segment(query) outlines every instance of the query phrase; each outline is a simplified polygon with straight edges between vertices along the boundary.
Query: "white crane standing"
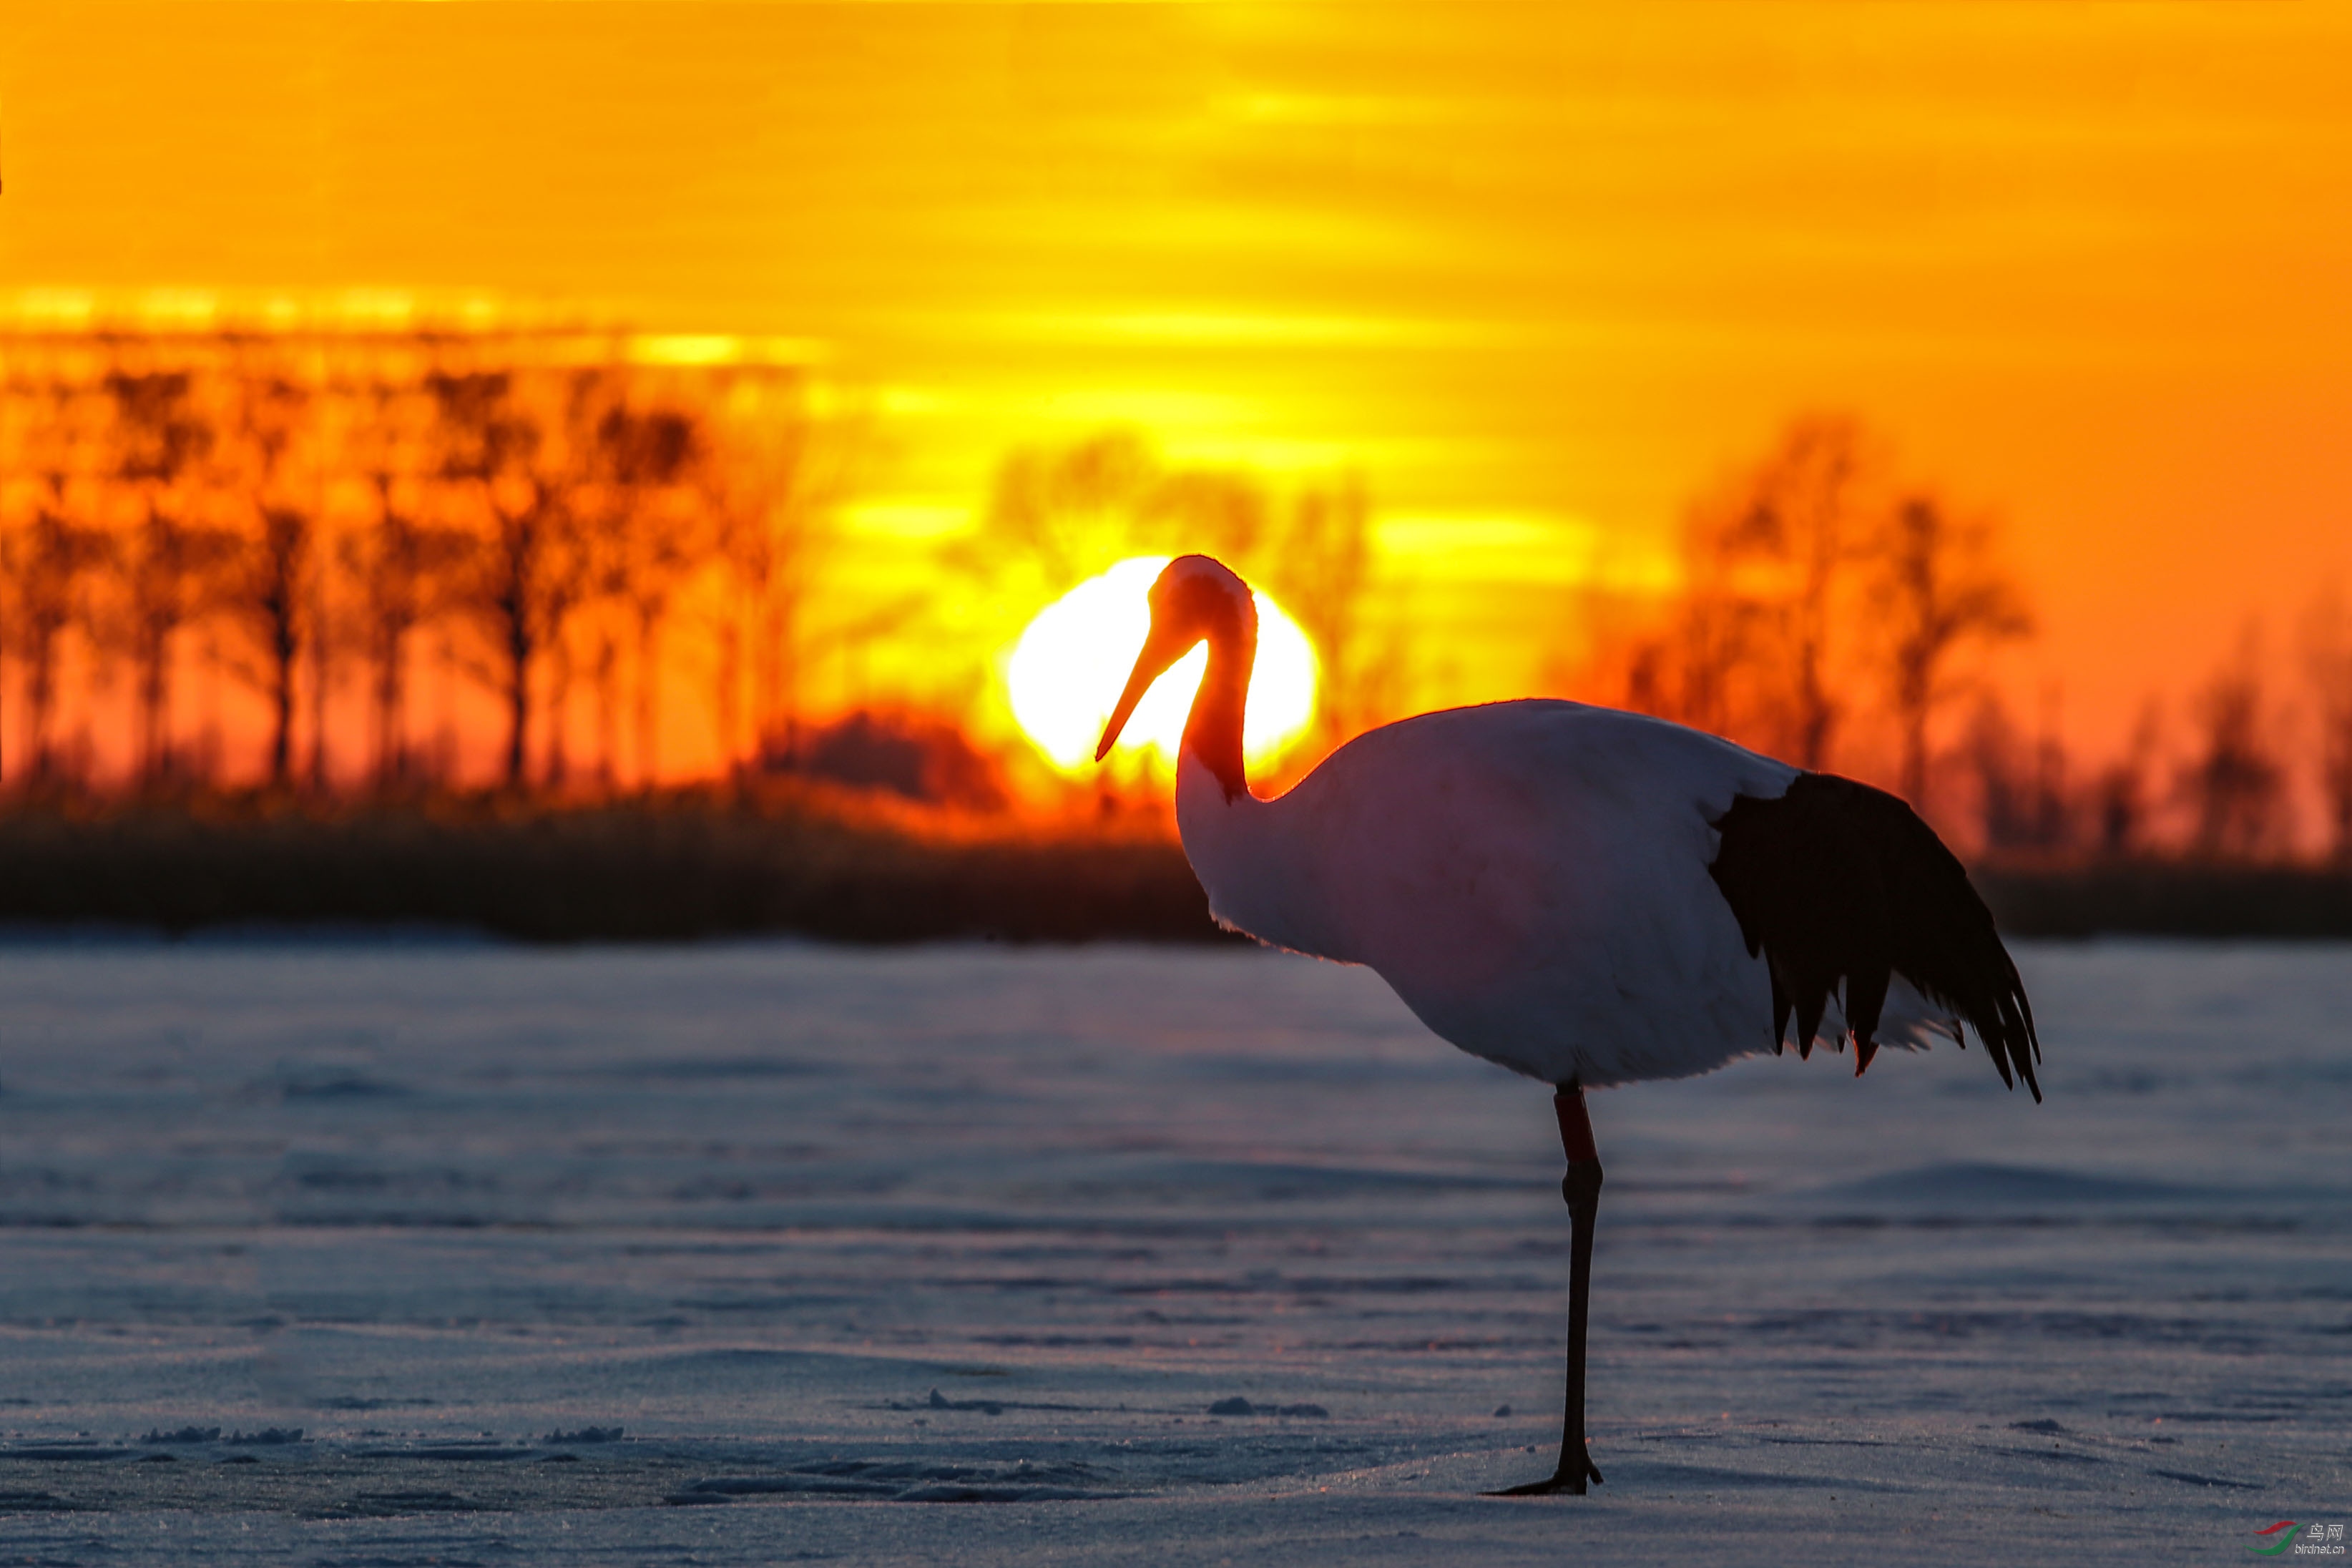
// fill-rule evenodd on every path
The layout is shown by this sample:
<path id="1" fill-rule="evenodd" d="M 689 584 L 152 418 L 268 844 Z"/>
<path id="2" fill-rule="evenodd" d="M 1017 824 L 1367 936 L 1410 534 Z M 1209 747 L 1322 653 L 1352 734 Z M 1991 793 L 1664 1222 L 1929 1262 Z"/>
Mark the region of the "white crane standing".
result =
<path id="1" fill-rule="evenodd" d="M 1257 637 L 1249 588 L 1219 562 L 1198 554 L 1172 561 L 1151 589 L 1151 629 L 1096 753 L 1101 759 L 1153 680 L 1204 639 L 1211 650 L 1179 752 L 1176 807 L 1183 847 L 1218 921 L 1270 945 L 1375 969 L 1430 1028 L 1463 1049 L 1555 1086 L 1572 1236 L 1567 1398 L 1561 1454 L 1554 1475 L 1501 1494 L 1580 1493 L 1601 1478 L 1585 1449 L 1583 1378 L 1592 1235 L 1602 1173 L 1582 1090 L 1702 1073 L 1760 1050 L 1855 1041 L 1858 1076 L 1884 1042 L 1915 1048 L 1974 1029 L 2007 1085 L 2021 1078 L 2038 1102 L 2038 1041 L 2020 976 L 1959 862 L 1905 803 L 1832 774 L 1805 773 L 1699 731 L 1643 716 L 1557 700 L 1521 700 L 1425 714 L 1359 735 L 1276 800 L 1253 796 L 1243 772 L 1243 717 Z"/>

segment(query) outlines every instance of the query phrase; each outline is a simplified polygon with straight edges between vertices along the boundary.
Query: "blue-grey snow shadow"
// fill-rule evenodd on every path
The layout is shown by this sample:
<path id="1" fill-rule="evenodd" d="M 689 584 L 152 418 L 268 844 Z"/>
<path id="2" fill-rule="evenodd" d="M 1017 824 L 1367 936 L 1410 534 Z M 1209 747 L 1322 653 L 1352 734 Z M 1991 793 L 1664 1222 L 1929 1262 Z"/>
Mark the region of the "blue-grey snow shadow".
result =
<path id="1" fill-rule="evenodd" d="M 721 1504 L 744 1497 L 832 1497 L 901 1502 L 1027 1502 L 1116 1498 L 1131 1494 L 1118 1489 L 1116 1473 L 1084 1462 L 1021 1458 L 1006 1463 L 912 1458 L 834 1460 L 755 1474 L 710 1477 L 699 1479 L 665 1500 L 674 1506 Z"/>
<path id="2" fill-rule="evenodd" d="M 2118 1210 L 2118 1217 L 2145 1218 L 2216 1215 L 2268 1216 L 2281 1221 L 2335 1216 L 2348 1195 L 2332 1189 L 2295 1186 L 2232 1187 L 2084 1173 L 2061 1169 L 1978 1162 L 1941 1162 L 1810 1189 L 1793 1195 L 1799 1204 L 1820 1218 L 1846 1215 L 1928 1221 L 2015 1220 L 2038 1216 L 2066 1222 L 2096 1217 L 2099 1210 Z"/>

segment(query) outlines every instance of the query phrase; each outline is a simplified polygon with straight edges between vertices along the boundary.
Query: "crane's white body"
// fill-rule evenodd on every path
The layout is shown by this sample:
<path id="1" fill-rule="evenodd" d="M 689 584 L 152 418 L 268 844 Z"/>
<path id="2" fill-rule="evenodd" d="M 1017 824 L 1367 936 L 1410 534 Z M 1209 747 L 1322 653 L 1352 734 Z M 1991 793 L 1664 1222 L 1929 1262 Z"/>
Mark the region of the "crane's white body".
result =
<path id="1" fill-rule="evenodd" d="M 1242 737 L 1258 621 L 1248 586 L 1215 560 L 1193 554 L 1171 562 L 1151 586 L 1150 629 L 1095 752 L 1106 756 L 1150 685 L 1202 641 L 1210 650 L 1180 747 L 1177 810 L 1184 848 L 1218 921 L 1276 946 L 1374 968 L 1432 1030 L 1469 1052 L 1551 1084 L 1568 1170 L 1560 1189 L 1573 1222 L 1564 1432 L 1555 1474 L 1501 1495 L 1580 1494 L 1601 1479 L 1584 1441 L 1584 1384 L 1592 1238 L 1602 1177 L 1584 1089 L 1693 1075 L 1770 1047 L 1789 1023 L 1835 1047 L 1853 1007 L 1858 1074 L 1879 1040 L 1922 1047 L 1933 1033 L 1958 1039 L 1963 1012 L 2006 1082 L 2033 1089 L 2038 1046 L 2021 982 L 1961 864 L 1903 802 L 1855 782 L 1797 770 L 1701 732 L 1639 715 L 1551 700 L 1508 702 L 1429 714 L 1372 731 L 1342 747 L 1283 797 L 1260 801 L 1247 787 Z M 1946 1002 L 1932 1007 L 1908 980 L 1915 975 Z"/>
<path id="2" fill-rule="evenodd" d="M 1184 848 L 1219 922 L 1281 948 L 1373 968 L 1432 1030 L 1466 1051 L 1549 1083 L 1599 1087 L 1698 1074 L 1772 1047 L 1770 984 L 1764 961 L 1748 952 L 1737 918 L 1707 871 L 1718 850 L 1715 824 L 1741 795 L 1777 800 L 1799 771 L 1710 735 L 1649 717 L 1563 701 L 1522 700 L 1429 713 L 1372 731 L 1344 745 L 1288 793 L 1269 801 L 1230 790 L 1189 748 L 1180 758 L 1176 807 Z M 1953 1029 L 1948 1018 L 1897 977 L 1882 1028 L 1885 1043 L 1917 1047 Z M 1838 1042 L 1845 1025 L 1834 1005 L 1815 1037 Z"/>

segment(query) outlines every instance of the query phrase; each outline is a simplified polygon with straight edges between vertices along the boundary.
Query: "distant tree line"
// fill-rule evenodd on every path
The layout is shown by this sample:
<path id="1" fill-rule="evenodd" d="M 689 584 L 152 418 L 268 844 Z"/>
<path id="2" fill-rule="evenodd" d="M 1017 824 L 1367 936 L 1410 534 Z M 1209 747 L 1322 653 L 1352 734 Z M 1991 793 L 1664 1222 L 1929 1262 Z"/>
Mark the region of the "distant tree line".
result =
<path id="1" fill-rule="evenodd" d="M 99 736 L 128 737 L 128 785 L 151 798 L 225 782 L 218 694 L 242 688 L 266 716 L 258 773 L 276 791 L 415 793 L 450 782 L 449 691 L 462 685 L 495 707 L 499 785 L 593 795 L 658 779 L 668 686 L 694 684 L 722 766 L 791 765 L 924 799 L 1001 803 L 995 768 L 947 716 L 860 715 L 803 733 L 804 668 L 820 649 L 888 634 L 944 600 L 913 592 L 848 625 L 811 615 L 861 443 L 809 371 L 688 342 L 577 331 L 0 331 L 0 785 L 37 799 L 94 787 Z M 2279 658 L 2251 627 L 2205 685 L 2168 708 L 2152 700 L 2126 748 L 2095 770 L 2074 767 L 2058 739 L 2054 695 L 2030 724 L 2011 716 L 1986 673 L 1986 655 L 2032 634 L 2032 613 L 1989 517 L 1896 475 L 1883 443 L 1854 418 L 1825 415 L 1794 421 L 1768 451 L 1708 489 L 1685 515 L 1672 593 L 1593 596 L 1576 618 L 1593 634 L 1571 684 L 1583 694 L 1686 721 L 1801 764 L 1876 776 L 1993 857 L 2059 859 L 2184 852 L 2205 860 L 2276 859 L 2289 850 L 2294 801 L 2316 798 L 2335 856 L 2352 867 L 2352 607 L 2336 589 L 2315 597 Z M 946 567 L 994 597 L 1039 604 L 1134 553 L 1216 552 L 1278 599 L 1319 659 L 1316 752 L 1402 709 L 1405 652 L 1399 618 L 1370 615 L 1376 563 L 1367 489 L 1347 473 L 1278 484 L 1245 468 L 1174 460 L 1137 432 L 1118 430 L 1010 454 Z"/>
<path id="2" fill-rule="evenodd" d="M 2077 779 L 2063 747 L 2046 723 L 2031 737 L 1990 695 L 1979 696 L 1948 758 L 1953 772 L 1975 785 L 1980 841 L 1992 854 L 2042 859 L 2127 859 L 2173 853 L 2209 862 L 2274 862 L 2294 858 L 2296 764 L 2305 763 L 2329 859 L 2352 869 L 2352 620 L 2338 592 L 2326 588 L 2305 608 L 2289 658 L 2271 655 L 2259 627 L 2250 625 L 2202 683 L 2172 706 L 2147 699 L 2121 752 Z"/>
<path id="3" fill-rule="evenodd" d="M 226 679 L 257 694 L 268 713 L 266 779 L 277 788 L 324 788 L 340 774 L 395 791 L 435 781 L 449 760 L 419 742 L 415 682 L 424 668 L 494 694 L 501 718 L 499 775 L 508 788 L 615 783 L 628 730 L 637 779 L 656 775 L 668 640 L 694 632 L 719 754 L 731 761 L 788 744 L 797 710 L 803 611 L 843 485 L 847 447 L 806 372 L 613 334 L 352 331 L 18 332 L 0 340 L 0 779 L 35 793 L 86 785 L 100 723 L 128 718 L 132 784 L 149 794 L 214 777 L 217 729 L 188 732 L 187 696 Z M 582 690 L 594 717 L 584 759 L 572 715 Z"/>
<path id="4" fill-rule="evenodd" d="M 1884 442 L 1851 416 L 1817 415 L 1792 422 L 1765 456 L 1728 475 L 1689 509 L 1679 542 L 1678 586 L 1661 602 L 1593 606 L 1601 630 L 1580 683 L 1598 696 L 1730 737 L 1800 765 L 1872 774 L 1994 857 L 2067 859 L 2182 852 L 2210 860 L 2273 860 L 2289 849 L 2294 754 L 2308 754 L 2334 857 L 2352 866 L 2352 612 L 2333 591 L 2315 598 L 2298 630 L 2298 657 L 2282 672 L 2250 628 L 2236 651 L 2185 704 L 2186 749 L 2168 745 L 2164 706 L 2152 698 L 2124 752 L 2087 778 L 2074 780 L 2051 710 L 2027 734 L 1986 678 L 1983 655 L 2033 632 L 2027 595 L 2001 559 L 1993 521 L 1894 474 Z M 2299 685 L 2311 698 L 2306 713 L 2291 711 L 2280 689 Z"/>

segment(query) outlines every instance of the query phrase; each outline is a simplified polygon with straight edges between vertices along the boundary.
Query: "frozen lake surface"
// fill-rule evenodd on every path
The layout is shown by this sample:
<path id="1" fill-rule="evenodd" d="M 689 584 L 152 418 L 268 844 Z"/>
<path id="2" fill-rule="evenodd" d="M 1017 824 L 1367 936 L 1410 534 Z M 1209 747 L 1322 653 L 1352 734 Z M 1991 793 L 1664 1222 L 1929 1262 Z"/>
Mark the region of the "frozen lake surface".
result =
<path id="1" fill-rule="evenodd" d="M 780 1561 L 1138 1563 L 2235 1561 L 2276 1521 L 2352 1522 L 2352 948 L 2106 945 L 2020 952 L 2045 1036 L 2047 1105 L 2005 1091 L 1980 1052 L 1885 1053 L 1859 1083 L 1846 1057 L 1750 1060 L 1706 1079 L 1593 1096 L 1605 1164 L 1594 1295 L 1591 1451 L 1609 1481 L 1586 1499 L 1488 1500 L 1479 1491 L 1549 1472 L 1558 1437 L 1568 1229 L 1548 1092 L 1436 1042 L 1368 973 L 1242 951 L 842 951 L 794 945 L 544 951 L 453 944 L 18 942 L 0 962 L 0 1562 L 693 1563 Z"/>

